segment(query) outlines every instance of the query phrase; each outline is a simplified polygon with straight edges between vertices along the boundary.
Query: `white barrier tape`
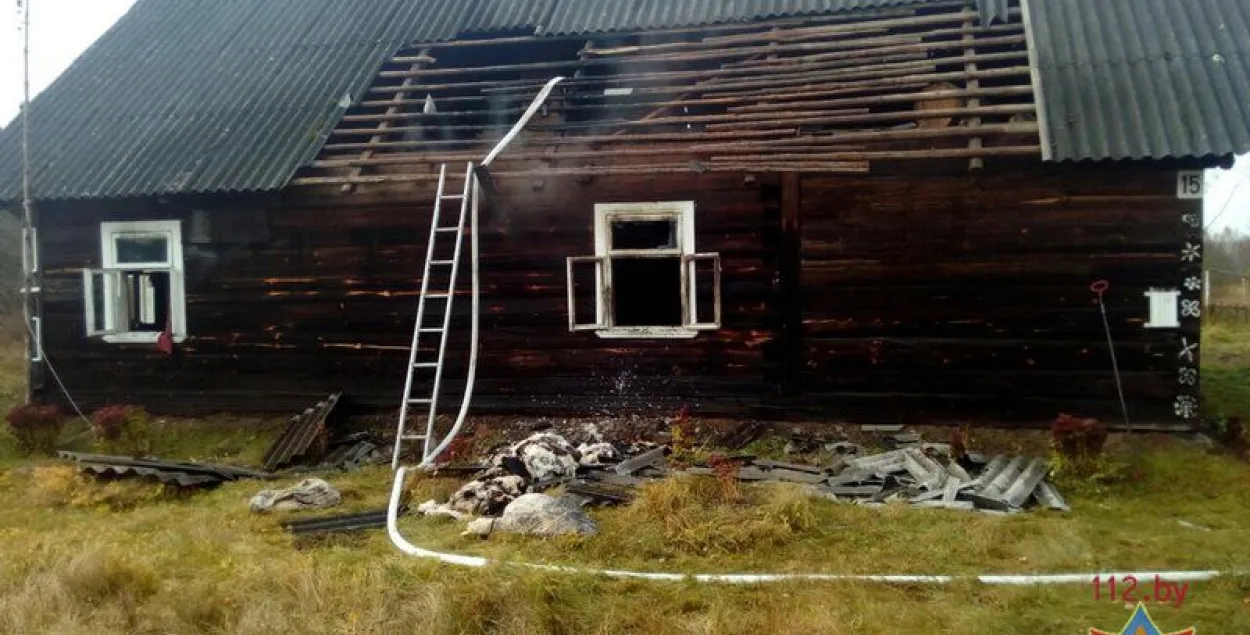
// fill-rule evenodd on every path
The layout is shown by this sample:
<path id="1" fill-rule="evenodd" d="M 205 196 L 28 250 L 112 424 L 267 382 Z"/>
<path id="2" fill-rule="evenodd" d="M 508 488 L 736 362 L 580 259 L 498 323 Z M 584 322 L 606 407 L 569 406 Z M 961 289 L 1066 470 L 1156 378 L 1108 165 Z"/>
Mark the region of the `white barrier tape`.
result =
<path id="1" fill-rule="evenodd" d="M 1140 580 L 1145 579 L 1175 582 L 1207 581 L 1222 576 L 1246 575 L 1242 573 L 1214 571 L 1154 571 L 1012 575 L 877 575 L 798 573 L 771 574 L 761 573 L 717 574 L 691 574 L 584 568 L 570 566 L 502 561 L 494 561 L 481 557 L 439 552 L 420 548 L 403 538 L 397 527 L 399 510 L 407 469 L 401 468 L 397 470 L 388 509 L 387 528 L 391 542 L 403 553 L 452 565 L 479 568 L 494 564 L 518 567 L 538 571 L 605 576 L 610 578 L 681 582 L 688 581 L 725 584 L 756 584 L 801 581 L 837 582 L 841 581 L 907 584 L 941 585 L 961 581 L 973 581 L 992 586 L 1032 586 L 1074 584 L 1092 584 L 1098 576 L 1119 578 L 1133 576 Z"/>

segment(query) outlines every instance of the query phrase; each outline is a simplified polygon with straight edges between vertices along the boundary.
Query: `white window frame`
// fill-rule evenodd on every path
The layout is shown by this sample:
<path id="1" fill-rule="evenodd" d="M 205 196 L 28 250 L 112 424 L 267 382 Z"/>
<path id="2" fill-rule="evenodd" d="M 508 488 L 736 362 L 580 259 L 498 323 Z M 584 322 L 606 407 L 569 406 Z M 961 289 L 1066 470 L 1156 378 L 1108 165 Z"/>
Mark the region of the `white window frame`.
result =
<path id="1" fill-rule="evenodd" d="M 595 255 L 591 257 L 572 257 L 568 259 L 568 289 L 571 332 L 593 330 L 598 337 L 609 339 L 690 339 L 705 331 L 719 330 L 721 321 L 720 292 L 720 262 L 718 254 L 702 254 L 696 252 L 694 201 L 624 203 L 596 204 L 594 212 Z M 621 256 L 646 257 L 676 257 L 681 259 L 682 326 L 616 326 L 613 322 L 612 307 L 612 258 Z M 617 250 L 611 246 L 612 224 L 621 221 L 671 221 L 677 224 L 676 245 L 669 249 Z M 573 269 L 578 263 L 595 265 L 595 324 L 576 324 Z M 697 263 L 708 261 L 714 264 L 714 320 L 710 322 L 697 322 Z"/>
<path id="2" fill-rule="evenodd" d="M 184 342 L 187 332 L 183 246 L 182 242 L 181 221 L 175 220 L 153 221 L 104 222 L 100 223 L 102 269 L 83 271 L 87 336 L 100 337 L 107 343 L 131 344 L 157 343 L 161 332 L 135 332 L 122 330 L 127 326 L 129 308 L 121 293 L 121 278 L 129 271 L 167 272 L 169 276 L 169 312 L 174 342 Z M 118 263 L 117 242 L 118 236 L 157 235 L 165 238 L 169 247 L 168 257 L 165 261 L 138 263 Z M 94 287 L 96 275 L 102 279 L 104 307 L 95 307 Z M 95 330 L 97 309 L 103 311 L 104 330 Z"/>

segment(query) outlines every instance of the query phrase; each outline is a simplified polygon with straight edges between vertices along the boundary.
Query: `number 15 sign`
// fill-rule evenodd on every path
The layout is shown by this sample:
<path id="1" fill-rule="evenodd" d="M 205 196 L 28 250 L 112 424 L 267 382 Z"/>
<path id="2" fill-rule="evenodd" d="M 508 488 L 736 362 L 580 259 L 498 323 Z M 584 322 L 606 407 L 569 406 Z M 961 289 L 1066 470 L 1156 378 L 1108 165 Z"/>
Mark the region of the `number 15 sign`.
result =
<path id="1" fill-rule="evenodd" d="M 1202 199 L 1205 193 L 1204 174 L 1202 171 L 1182 171 L 1178 173 L 1177 196 L 1180 199 Z"/>

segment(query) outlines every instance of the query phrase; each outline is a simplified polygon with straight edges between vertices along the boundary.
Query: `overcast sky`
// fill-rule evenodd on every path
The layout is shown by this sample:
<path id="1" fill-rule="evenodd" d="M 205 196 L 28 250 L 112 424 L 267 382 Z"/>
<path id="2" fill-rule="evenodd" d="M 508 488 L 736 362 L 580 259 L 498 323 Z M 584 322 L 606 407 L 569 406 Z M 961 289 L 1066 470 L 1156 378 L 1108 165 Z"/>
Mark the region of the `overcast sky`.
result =
<path id="1" fill-rule="evenodd" d="M 135 0 L 25 0 L 32 3 L 31 25 L 31 75 L 32 91 L 36 94 L 50 83 L 83 51 L 129 9 Z M 1243 157 L 1232 170 L 1220 172 L 1212 171 L 1208 180 L 1206 224 L 1217 230 L 1229 227 L 1250 234 L 1250 157 Z M 0 122 L 8 122 L 18 113 L 22 95 L 21 82 L 21 41 L 18 12 L 13 0 L 0 1 L 5 7 L 0 25 L 0 109 Z"/>

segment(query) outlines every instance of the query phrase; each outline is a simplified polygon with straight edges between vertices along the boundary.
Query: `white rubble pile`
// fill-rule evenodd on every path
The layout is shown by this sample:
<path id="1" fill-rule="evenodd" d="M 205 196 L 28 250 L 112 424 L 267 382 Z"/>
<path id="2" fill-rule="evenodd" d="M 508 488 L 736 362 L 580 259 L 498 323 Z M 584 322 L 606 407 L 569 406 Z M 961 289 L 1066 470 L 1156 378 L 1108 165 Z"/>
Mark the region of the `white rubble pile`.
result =
<path id="1" fill-rule="evenodd" d="M 615 447 L 607 443 L 584 444 L 576 448 L 564 437 L 547 431 L 528 437 L 491 458 L 488 469 L 463 486 L 444 504 L 430 501 L 418 507 L 418 512 L 427 515 L 451 516 L 455 514 L 475 516 L 499 516 L 511 503 L 529 492 L 535 484 L 552 484 L 567 481 L 576 477 L 579 466 L 597 467 L 619 461 L 620 454 Z"/>

